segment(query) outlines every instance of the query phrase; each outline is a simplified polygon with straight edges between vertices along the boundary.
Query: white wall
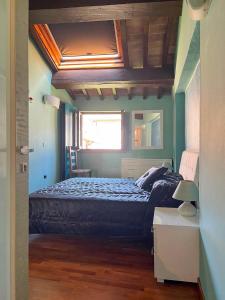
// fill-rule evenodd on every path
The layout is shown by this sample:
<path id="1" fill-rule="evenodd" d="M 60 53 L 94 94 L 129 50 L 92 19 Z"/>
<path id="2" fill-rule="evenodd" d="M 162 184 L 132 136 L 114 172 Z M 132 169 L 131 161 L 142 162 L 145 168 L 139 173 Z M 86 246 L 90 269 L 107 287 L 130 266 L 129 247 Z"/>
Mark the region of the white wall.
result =
<path id="1" fill-rule="evenodd" d="M 201 264 L 201 281 L 204 288 L 205 294 L 207 300 L 225 300 L 225 75 L 225 31 L 225 0 L 212 1 L 209 13 L 205 19 L 201 22 L 201 95 L 200 150 L 200 221 L 202 241 Z"/>
<path id="2" fill-rule="evenodd" d="M 200 63 L 198 63 L 195 70 L 190 82 L 186 90 L 185 95 L 185 130 L 185 139 L 186 149 L 190 149 L 192 150 L 199 151 L 200 137 Z"/>

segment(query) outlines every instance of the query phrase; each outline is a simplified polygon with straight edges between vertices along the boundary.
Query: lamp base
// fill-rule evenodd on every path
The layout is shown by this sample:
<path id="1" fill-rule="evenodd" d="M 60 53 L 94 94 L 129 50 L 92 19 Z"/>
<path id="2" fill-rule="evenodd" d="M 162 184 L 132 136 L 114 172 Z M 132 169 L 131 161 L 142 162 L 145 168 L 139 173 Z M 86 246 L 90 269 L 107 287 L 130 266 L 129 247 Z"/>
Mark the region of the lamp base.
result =
<path id="1" fill-rule="evenodd" d="M 196 208 L 189 202 L 184 202 L 178 207 L 178 211 L 180 215 L 188 217 L 191 217 L 196 215 Z"/>

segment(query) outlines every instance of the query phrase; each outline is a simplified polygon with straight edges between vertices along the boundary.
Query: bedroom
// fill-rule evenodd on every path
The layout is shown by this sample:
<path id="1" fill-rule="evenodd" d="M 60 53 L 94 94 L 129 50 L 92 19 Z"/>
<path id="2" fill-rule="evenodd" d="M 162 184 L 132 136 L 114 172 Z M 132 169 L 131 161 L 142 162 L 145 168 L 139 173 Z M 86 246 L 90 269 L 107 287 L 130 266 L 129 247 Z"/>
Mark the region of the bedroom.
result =
<path id="1" fill-rule="evenodd" d="M 95 68 L 61 71 L 56 72 L 31 34 L 28 42 L 29 60 L 29 102 L 23 103 L 25 89 L 21 89 L 17 94 L 18 116 L 17 146 L 27 144 L 26 121 L 25 111 L 29 106 L 29 182 L 26 178 L 27 170 L 26 155 L 17 155 L 18 170 L 16 179 L 9 182 L 13 192 L 13 181 L 17 187 L 16 195 L 21 199 L 14 211 L 5 205 L 5 216 L 16 214 L 16 231 L 21 239 L 16 239 L 15 246 L 19 260 L 14 268 L 18 274 L 15 281 L 16 299 L 27 299 L 27 233 L 28 211 L 27 202 L 28 182 L 32 201 L 32 193 L 42 189 L 42 193 L 49 194 L 45 188 L 70 177 L 66 146 L 87 147 L 82 136 L 78 138 L 84 124 L 84 116 L 91 118 L 96 117 L 95 122 L 103 122 L 102 114 L 107 121 L 103 124 L 112 124 L 112 112 L 119 116 L 120 126 L 118 133 L 123 137 L 114 149 L 81 149 L 77 152 L 79 168 L 90 170 L 92 178 L 83 179 L 82 193 L 89 193 L 85 189 L 89 180 L 93 182 L 95 177 L 106 177 L 110 178 L 129 177 L 137 178 L 153 165 L 170 165 L 176 172 L 188 167 L 180 157 L 185 149 L 199 153 L 199 187 L 200 209 L 200 275 L 201 285 L 206 299 L 223 299 L 223 268 L 217 268 L 225 263 L 220 252 L 224 247 L 222 239 L 224 224 L 222 217 L 224 207 L 221 201 L 224 195 L 223 180 L 224 176 L 223 117 L 224 110 L 222 80 L 218 76 L 223 69 L 223 64 L 219 60 L 224 48 L 222 43 L 219 47 L 208 46 L 207 29 L 211 34 L 212 44 L 219 43 L 222 35 L 212 35 L 215 17 L 222 24 L 223 18 L 219 13 L 223 6 L 222 1 L 211 6 L 208 14 L 201 22 L 191 21 L 186 2 L 178 1 L 160 1 L 160 13 L 167 16 L 153 16 L 146 22 L 146 14 L 159 14 L 151 8 L 152 1 L 148 1 L 149 11 L 137 10 L 137 14 L 143 18 L 124 22 L 127 33 L 128 72 L 118 72 L 117 66 L 109 70 L 103 68 L 101 74 Z M 74 237 L 74 244 L 71 238 L 43 235 L 30 237 L 31 270 L 30 299 L 43 298 L 81 299 L 87 297 L 96 297 L 100 299 L 147 299 L 153 296 L 174 299 L 175 293 L 178 298 L 197 299 L 199 290 L 195 284 L 165 282 L 164 286 L 154 279 L 153 257 L 151 253 L 150 240 L 153 211 L 148 215 L 147 228 L 148 242 L 143 244 L 141 240 L 130 240 L 124 237 L 129 233 L 134 238 L 141 237 L 142 230 L 139 225 L 143 226 L 145 222 L 137 207 L 132 207 L 132 214 L 126 219 L 127 207 L 115 207 L 98 215 L 102 207 L 97 204 L 90 213 L 89 218 L 81 211 L 77 216 L 89 221 L 96 217 L 94 239 L 81 239 Z M 151 144 L 157 139 L 153 138 L 146 148 L 137 138 L 147 125 L 141 123 L 146 112 L 153 114 L 160 113 L 157 131 L 160 142 L 156 148 Z M 26 81 L 26 68 L 25 23 L 17 29 L 18 56 L 14 57 L 19 71 L 14 79 L 18 81 L 18 87 Z M 34 0 L 30 18 L 43 18 L 41 22 L 51 24 L 52 20 L 51 14 L 45 14 L 43 8 L 53 8 L 51 2 L 46 2 L 41 9 L 37 10 L 39 3 Z M 34 225 L 36 232 L 61 233 L 66 227 L 55 228 L 40 222 Z M 60 99 L 60 110 L 42 101 L 44 95 L 53 95 Z M 101 243 L 97 238 L 98 233 L 105 233 L 104 230 L 111 234 L 121 235 L 119 241 L 114 238 Z M 82 15 L 82 7 L 78 17 L 96 23 L 94 18 L 105 18 L 98 14 Z M 111 228 L 112 222 L 106 226 L 106 221 L 109 216 L 114 220 L 124 223 L 117 228 Z M 55 8 L 59 13 L 56 22 L 65 17 L 58 1 Z M 11 276 L 4 262 L 11 262 L 10 256 L 2 256 L 7 276 Z M 117 187 L 118 194 L 130 193 L 122 188 L 123 179 Z M 109 48 L 115 50 L 116 30 L 111 21 L 110 30 L 114 29 L 113 47 Z M 61 275 L 70 277 L 71 282 L 64 282 L 60 276 L 60 270 L 65 269 Z M 50 200 L 50 215 L 56 213 L 59 206 L 53 207 Z M 76 111 L 81 111 L 82 122 L 74 122 L 77 116 Z M 210 201 L 215 191 L 216 208 L 211 206 Z M 62 261 L 58 260 L 51 265 L 54 253 L 57 257 L 63 256 Z M 148 70 L 149 63 L 153 67 L 159 67 L 161 72 Z M 99 186 L 99 180 L 95 182 L 97 189 L 108 189 L 109 186 Z M 123 52 L 122 60 L 113 63 L 126 64 L 126 57 Z M 65 283 L 65 289 L 54 283 L 61 280 Z M 171 66 L 175 63 L 174 77 L 167 65 Z M 26 7 L 21 6 L 17 13 L 23 15 Z M 92 38 L 98 38 L 92 23 Z M 168 15 L 172 16 L 175 32 L 168 19 Z M 116 197 L 114 187 L 111 186 L 111 198 Z M 3 226 L 7 231 L 10 227 L 9 219 L 3 219 L 9 227 Z M 60 185 L 54 187 L 53 192 L 60 193 Z M 5 287 L 9 277 L 4 276 L 2 282 Z M 128 185 L 127 187 L 134 197 L 136 192 Z M 161 206 L 158 193 L 155 206 Z M 134 11 L 137 3 L 127 4 Z M 135 164 L 135 170 L 131 167 L 127 168 L 126 163 Z M 92 47 L 86 53 L 88 57 L 94 51 Z M 135 125 L 140 123 L 142 128 L 135 131 Z M 70 257 L 72 264 L 68 260 L 69 251 L 75 251 Z M 6 246 L 10 239 L 4 236 Z M 216 233 L 212 241 L 212 228 Z M 104 133 L 101 142 L 108 138 Z M 211 55 L 211 65 L 206 59 Z M 193 172 L 193 181 L 198 172 Z M 115 139 L 112 135 L 111 148 Z M 74 59 L 74 65 L 81 64 Z M 37 213 L 43 209 L 40 204 Z M 61 249 L 68 247 L 64 254 Z M 107 11 L 107 5 L 103 4 L 103 8 Z M 1 60 L 1 68 L 6 63 Z M 173 6 L 180 7 L 177 12 Z M 7 296 L 3 293 L 3 298 L 8 300 Z M 101 43 L 105 36 L 102 32 Z M 98 270 L 90 269 L 95 265 Z M 146 23 L 149 31 L 146 35 Z M 71 20 L 69 13 L 66 20 Z M 174 194 L 170 191 L 169 199 Z M 217 95 L 215 100 L 212 91 Z M 168 206 L 174 206 L 170 201 Z M 209 144 L 209 137 L 213 142 Z M 135 266 L 131 272 L 131 265 Z M 213 97 L 213 106 L 210 101 Z"/>

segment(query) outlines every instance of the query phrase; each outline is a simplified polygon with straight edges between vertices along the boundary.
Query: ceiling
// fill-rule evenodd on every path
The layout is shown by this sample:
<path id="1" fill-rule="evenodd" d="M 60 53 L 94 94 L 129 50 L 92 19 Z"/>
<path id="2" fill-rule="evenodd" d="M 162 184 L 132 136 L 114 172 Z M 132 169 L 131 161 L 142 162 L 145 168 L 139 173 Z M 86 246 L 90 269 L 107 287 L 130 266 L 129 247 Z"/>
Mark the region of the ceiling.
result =
<path id="1" fill-rule="evenodd" d="M 97 96 L 102 100 L 108 96 L 113 96 L 116 101 L 121 96 L 127 96 L 131 99 L 136 95 L 140 95 L 146 100 L 149 95 L 157 95 L 158 99 L 164 94 L 171 93 L 174 77 L 173 71 L 179 16 L 181 12 L 181 1 L 159 1 L 155 0 L 143 2 L 133 1 L 127 2 L 113 0 L 109 2 L 97 0 L 91 2 L 85 1 L 61 1 L 40 1 L 30 0 L 30 26 L 32 35 L 38 46 L 54 72 L 52 83 L 56 88 L 65 88 L 70 94 L 74 100 L 80 96 L 88 100 L 93 96 Z M 132 13 L 132 18 L 128 12 Z"/>

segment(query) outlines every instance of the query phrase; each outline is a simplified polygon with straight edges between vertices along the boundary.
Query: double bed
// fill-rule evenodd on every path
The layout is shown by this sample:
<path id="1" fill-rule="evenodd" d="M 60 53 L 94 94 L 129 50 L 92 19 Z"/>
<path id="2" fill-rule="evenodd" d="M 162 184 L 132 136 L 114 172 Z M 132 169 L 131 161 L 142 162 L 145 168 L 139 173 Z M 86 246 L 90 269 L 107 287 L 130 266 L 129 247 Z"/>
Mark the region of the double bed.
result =
<path id="1" fill-rule="evenodd" d="M 155 207 L 165 206 L 170 207 L 178 207 L 180 202 L 171 198 L 182 176 L 168 172 L 156 179 L 148 190 L 144 190 L 136 185 L 135 180 L 120 178 L 72 178 L 43 189 L 31 194 L 29 202 L 30 210 L 30 233 L 46 233 L 69 234 L 84 236 L 111 236 L 149 238 L 152 224 Z M 185 171 L 187 168 L 183 165 L 188 163 L 184 152 L 182 159 L 183 177 L 185 177 Z"/>

